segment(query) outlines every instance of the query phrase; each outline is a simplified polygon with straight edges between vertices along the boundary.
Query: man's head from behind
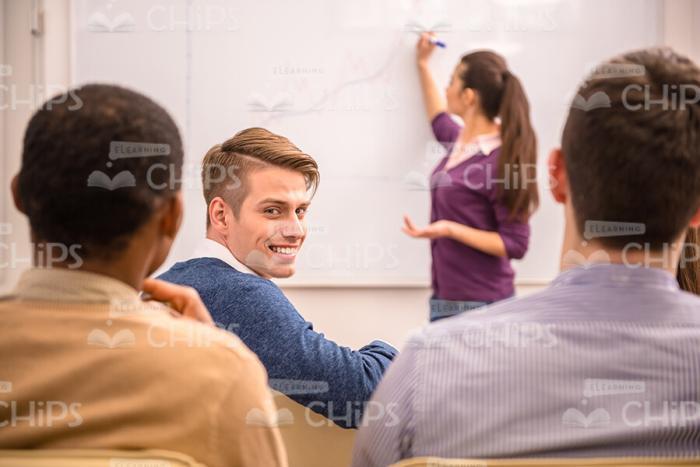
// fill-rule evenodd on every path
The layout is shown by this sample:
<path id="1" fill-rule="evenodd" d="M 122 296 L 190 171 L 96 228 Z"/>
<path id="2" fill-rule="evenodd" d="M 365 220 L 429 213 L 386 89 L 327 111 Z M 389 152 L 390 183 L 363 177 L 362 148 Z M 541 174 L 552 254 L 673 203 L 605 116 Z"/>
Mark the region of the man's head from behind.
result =
<path id="1" fill-rule="evenodd" d="M 597 244 L 601 248 L 615 250 L 635 249 L 657 251 L 667 248 L 680 239 L 688 225 L 698 220 L 697 214 L 700 203 L 700 70 L 689 60 L 666 49 L 650 49 L 625 54 L 599 66 L 581 86 L 571 107 L 563 133 L 561 152 L 554 151 L 550 159 L 550 172 L 553 177 L 553 192 L 555 199 L 568 205 L 572 230 L 578 234 L 579 240 Z"/>
<path id="2" fill-rule="evenodd" d="M 87 85 L 46 102 L 32 117 L 25 133 L 21 169 L 13 181 L 13 193 L 16 205 L 29 218 L 33 242 L 38 245 L 50 244 L 61 248 L 51 250 L 58 254 L 69 250 L 77 253 L 77 258 L 45 258 L 39 263 L 69 267 L 80 267 L 105 272 L 116 270 L 132 277 L 149 275 L 164 261 L 180 224 L 182 209 L 179 186 L 171 180 L 179 180 L 183 157 L 182 141 L 174 121 L 162 107 L 143 95 L 120 87 L 105 85 Z"/>
<path id="3" fill-rule="evenodd" d="M 289 277 L 294 273 L 296 256 L 306 237 L 305 215 L 319 180 L 318 166 L 312 157 L 304 153 L 286 138 L 261 128 L 250 128 L 240 132 L 222 144 L 216 145 L 209 150 L 204 158 L 202 169 L 204 197 L 208 207 L 207 226 L 207 236 L 226 246 L 236 259 L 263 277 Z"/>

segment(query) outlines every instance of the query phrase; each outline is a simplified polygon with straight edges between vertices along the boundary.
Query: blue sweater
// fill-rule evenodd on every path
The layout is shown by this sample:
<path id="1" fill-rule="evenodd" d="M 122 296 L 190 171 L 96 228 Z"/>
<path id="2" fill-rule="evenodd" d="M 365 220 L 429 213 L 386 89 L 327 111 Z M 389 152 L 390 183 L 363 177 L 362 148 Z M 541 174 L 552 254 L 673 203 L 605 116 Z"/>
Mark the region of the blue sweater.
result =
<path id="1" fill-rule="evenodd" d="M 158 278 L 174 283 L 196 288 L 218 326 L 237 334 L 250 349 L 255 352 L 267 370 L 270 380 L 270 386 L 345 428 L 357 427 L 366 404 L 397 351 L 391 346 L 380 341 L 375 341 L 357 351 L 340 346 L 314 331 L 311 323 L 305 321 L 276 285 L 267 279 L 238 271 L 217 258 L 197 258 L 176 264 Z"/>

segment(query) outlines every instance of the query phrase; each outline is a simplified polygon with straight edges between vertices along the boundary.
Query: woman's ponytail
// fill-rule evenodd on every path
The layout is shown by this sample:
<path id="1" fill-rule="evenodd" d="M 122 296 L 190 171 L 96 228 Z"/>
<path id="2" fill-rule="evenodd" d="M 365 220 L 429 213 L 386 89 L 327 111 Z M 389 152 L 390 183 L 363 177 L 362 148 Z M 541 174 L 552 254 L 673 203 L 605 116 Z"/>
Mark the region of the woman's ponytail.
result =
<path id="1" fill-rule="evenodd" d="M 498 166 L 500 175 L 505 183 L 500 190 L 499 195 L 501 200 L 509 209 L 511 216 L 527 219 L 537 208 L 539 203 L 536 175 L 537 141 L 530 120 L 529 102 L 519 79 L 506 69 L 502 74 L 503 88 L 498 115 L 501 121 L 501 139 L 502 143 L 500 157 Z"/>
<path id="2" fill-rule="evenodd" d="M 537 146 L 536 137 L 530 121 L 528 100 L 519 79 L 509 71 L 505 59 L 493 51 L 476 51 L 463 56 L 461 61 L 463 66 L 461 77 L 464 86 L 475 90 L 479 93 L 481 109 L 487 118 L 492 119 L 499 117 L 501 122 L 501 149 L 498 163 L 499 177 L 504 182 L 498 186 L 498 195 L 500 200 L 508 209 L 511 217 L 519 218 L 525 220 L 535 211 L 539 203 L 536 176 L 536 166 Z"/>

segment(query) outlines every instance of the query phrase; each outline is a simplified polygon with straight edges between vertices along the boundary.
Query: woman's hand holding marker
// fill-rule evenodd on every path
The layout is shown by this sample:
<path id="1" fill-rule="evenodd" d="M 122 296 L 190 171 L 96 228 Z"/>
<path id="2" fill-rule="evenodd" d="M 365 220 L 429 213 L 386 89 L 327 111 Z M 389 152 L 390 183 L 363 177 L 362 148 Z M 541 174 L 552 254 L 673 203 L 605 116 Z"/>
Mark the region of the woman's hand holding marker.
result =
<path id="1" fill-rule="evenodd" d="M 417 60 L 417 64 L 420 66 L 424 66 L 426 65 L 436 46 L 437 45 L 433 42 L 434 36 L 432 33 L 422 32 L 418 42 L 416 46 Z"/>
<path id="2" fill-rule="evenodd" d="M 422 32 L 420 38 L 417 44 L 417 63 L 420 65 L 426 65 L 435 47 L 446 48 L 446 44 L 436 38 L 432 32 Z"/>

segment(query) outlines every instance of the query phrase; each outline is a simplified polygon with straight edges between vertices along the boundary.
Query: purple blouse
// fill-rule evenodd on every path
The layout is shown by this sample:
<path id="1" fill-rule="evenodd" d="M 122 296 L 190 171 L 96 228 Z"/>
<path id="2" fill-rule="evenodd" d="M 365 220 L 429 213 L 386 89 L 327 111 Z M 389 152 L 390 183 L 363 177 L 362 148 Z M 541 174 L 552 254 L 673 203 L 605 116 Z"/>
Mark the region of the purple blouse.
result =
<path id="1" fill-rule="evenodd" d="M 487 154 L 479 153 L 446 170 L 448 156 L 442 159 L 431 176 L 431 223 L 440 220 L 451 220 L 477 229 L 498 232 L 503 240 L 507 254 L 507 258 L 493 256 L 449 238 L 431 239 L 432 265 L 432 283 L 434 298 L 461 301 L 494 301 L 508 298 L 514 294 L 514 272 L 510 264 L 510 258 L 521 259 L 527 251 L 530 232 L 529 223 L 510 218 L 507 207 L 496 199 L 499 187 L 504 181 L 498 170 L 499 147 Z M 432 122 L 433 132 L 437 140 L 449 150 L 458 137 L 461 127 L 445 112 L 437 115 Z"/>

